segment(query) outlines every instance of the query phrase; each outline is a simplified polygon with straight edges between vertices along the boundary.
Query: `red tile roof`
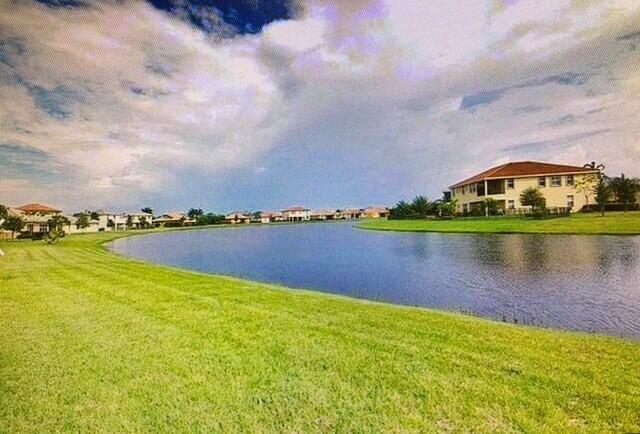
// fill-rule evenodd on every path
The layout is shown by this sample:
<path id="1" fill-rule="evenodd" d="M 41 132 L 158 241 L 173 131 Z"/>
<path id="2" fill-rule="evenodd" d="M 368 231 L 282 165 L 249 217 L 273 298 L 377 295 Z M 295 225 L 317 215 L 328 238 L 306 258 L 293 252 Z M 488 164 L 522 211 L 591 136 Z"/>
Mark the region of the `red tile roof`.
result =
<path id="1" fill-rule="evenodd" d="M 29 213 L 35 213 L 39 212 L 44 213 L 58 213 L 62 211 L 55 208 L 40 204 L 36 203 L 32 203 L 30 204 L 26 204 L 15 208 L 18 210 Z"/>
<path id="2" fill-rule="evenodd" d="M 525 161 L 513 162 L 497 166 L 450 186 L 450 188 L 454 188 L 472 183 L 493 179 L 500 179 L 504 178 L 541 175 L 547 175 L 565 173 L 598 173 L 596 169 L 582 167 L 541 162 Z"/>

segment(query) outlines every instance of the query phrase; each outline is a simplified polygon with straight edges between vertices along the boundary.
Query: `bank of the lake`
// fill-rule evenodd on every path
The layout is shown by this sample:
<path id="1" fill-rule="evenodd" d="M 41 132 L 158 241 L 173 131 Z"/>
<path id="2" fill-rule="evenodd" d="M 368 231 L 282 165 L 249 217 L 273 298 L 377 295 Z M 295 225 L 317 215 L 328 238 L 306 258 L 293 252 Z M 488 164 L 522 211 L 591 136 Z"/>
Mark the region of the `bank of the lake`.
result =
<path id="1" fill-rule="evenodd" d="M 425 219 L 419 220 L 369 220 L 361 223 L 359 227 L 365 229 L 396 231 L 429 232 L 472 233 L 528 233 L 551 234 L 587 234 L 610 235 L 635 235 L 640 234 L 640 212 L 609 212 L 603 217 L 598 213 L 577 213 L 567 217 L 539 220 L 526 218 L 512 217 L 470 218 L 459 218 L 448 220 Z"/>
<path id="2" fill-rule="evenodd" d="M 6 255 L 0 258 L 0 425 L 9 432 L 93 431 L 97 432 L 166 431 L 205 431 L 286 432 L 474 431 L 577 432 L 632 431 L 640 430 L 640 377 L 640 343 L 633 341 L 586 334 L 543 330 L 493 322 L 453 313 L 386 305 L 179 270 L 126 259 L 105 251 L 101 243 L 125 234 L 100 234 L 69 237 L 56 246 L 30 241 L 0 243 Z"/>

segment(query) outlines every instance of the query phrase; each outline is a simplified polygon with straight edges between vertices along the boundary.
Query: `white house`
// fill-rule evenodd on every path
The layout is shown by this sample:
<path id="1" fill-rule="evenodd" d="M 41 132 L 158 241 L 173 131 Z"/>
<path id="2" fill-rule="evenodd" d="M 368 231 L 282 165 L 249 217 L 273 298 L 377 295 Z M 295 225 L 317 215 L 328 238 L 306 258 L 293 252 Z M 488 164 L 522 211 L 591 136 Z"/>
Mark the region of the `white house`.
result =
<path id="1" fill-rule="evenodd" d="M 232 224 L 243 224 L 241 223 L 247 224 L 251 222 L 251 213 L 244 211 L 235 211 L 230 213 L 225 216 L 225 222 Z"/>
<path id="2" fill-rule="evenodd" d="M 300 221 L 309 221 L 311 218 L 311 210 L 302 206 L 292 206 L 283 210 L 282 209 L 282 214 L 285 221 L 291 222 Z"/>
<path id="3" fill-rule="evenodd" d="M 328 210 L 323 209 L 319 210 L 313 210 L 310 215 L 311 220 L 331 220 L 335 219 L 336 215 L 336 212 L 332 210 Z"/>
<path id="4" fill-rule="evenodd" d="M 260 222 L 262 223 L 266 223 L 279 222 L 284 221 L 283 213 L 279 212 L 265 211 L 261 211 L 260 214 Z"/>

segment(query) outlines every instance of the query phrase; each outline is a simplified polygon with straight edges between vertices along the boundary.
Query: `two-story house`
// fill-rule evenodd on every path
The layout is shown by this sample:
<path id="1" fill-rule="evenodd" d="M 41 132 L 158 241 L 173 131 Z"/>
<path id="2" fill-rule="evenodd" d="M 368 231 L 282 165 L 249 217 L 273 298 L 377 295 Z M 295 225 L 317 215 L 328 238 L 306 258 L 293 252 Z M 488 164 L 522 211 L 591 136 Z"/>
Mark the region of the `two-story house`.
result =
<path id="1" fill-rule="evenodd" d="M 585 167 L 530 161 L 522 161 L 503 164 L 492 168 L 450 186 L 451 198 L 457 201 L 458 212 L 467 213 L 480 206 L 485 199 L 490 198 L 496 200 L 500 209 L 507 211 L 523 208 L 520 202 L 520 194 L 529 187 L 539 188 L 547 202 L 547 207 L 554 208 L 569 208 L 573 211 L 579 211 L 588 202 L 593 204 L 593 193 L 589 191 L 583 191 L 576 187 L 584 177 L 596 178 L 600 170 Z"/>

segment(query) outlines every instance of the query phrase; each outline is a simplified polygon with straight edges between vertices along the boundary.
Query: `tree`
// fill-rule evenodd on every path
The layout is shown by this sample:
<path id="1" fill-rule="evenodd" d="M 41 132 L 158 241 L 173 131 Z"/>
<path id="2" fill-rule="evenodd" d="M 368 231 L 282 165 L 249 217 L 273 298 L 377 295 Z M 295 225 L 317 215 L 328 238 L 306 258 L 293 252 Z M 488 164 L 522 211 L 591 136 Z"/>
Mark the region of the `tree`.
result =
<path id="1" fill-rule="evenodd" d="M 63 231 L 63 226 L 68 225 L 70 220 L 66 217 L 61 215 L 53 215 L 48 221 L 49 231 Z"/>
<path id="2" fill-rule="evenodd" d="M 0 220 L 5 219 L 8 217 L 9 213 L 8 207 L 7 207 L 4 205 L 0 204 Z"/>
<path id="3" fill-rule="evenodd" d="M 13 239 L 16 232 L 20 232 L 24 226 L 23 220 L 18 216 L 8 215 L 5 219 L 2 225 L 3 229 L 11 231 Z"/>
<path id="4" fill-rule="evenodd" d="M 149 224 L 146 217 L 145 216 L 141 216 L 139 219 L 139 225 L 141 229 L 144 229 L 148 227 L 149 225 Z"/>
<path id="5" fill-rule="evenodd" d="M 404 201 L 399 201 L 394 207 L 390 209 L 390 219 L 403 219 L 408 217 L 412 214 L 413 210 L 411 205 Z M 336 212 L 340 212 L 339 210 Z"/>
<path id="6" fill-rule="evenodd" d="M 74 215 L 76 218 L 76 227 L 79 229 L 85 229 L 89 226 L 90 222 L 89 219 L 89 215 L 83 212 L 84 213 L 79 213 Z"/>
<path id="7" fill-rule="evenodd" d="M 603 174 L 598 177 L 598 182 L 595 188 L 595 198 L 596 202 L 599 206 L 600 211 L 602 216 L 605 217 L 605 208 L 606 204 L 611 196 L 611 189 L 608 183 L 608 178 Z"/>
<path id="8" fill-rule="evenodd" d="M 440 217 L 448 216 L 455 217 L 457 209 L 458 199 L 454 199 L 449 201 L 440 201 L 438 204 L 438 209 L 437 211 Z"/>
<path id="9" fill-rule="evenodd" d="M 617 203 L 625 203 L 625 211 L 627 211 L 629 204 L 635 204 L 637 199 L 636 195 L 640 190 L 640 180 L 633 178 L 626 178 L 623 172 L 621 176 L 611 179 L 609 185 Z"/>
<path id="10" fill-rule="evenodd" d="M 201 209 L 190 208 L 186 215 L 190 218 L 188 219 L 192 219 L 196 220 L 204 214 L 203 210 Z"/>
<path id="11" fill-rule="evenodd" d="M 128 215 L 126 221 L 126 225 L 127 229 L 131 229 L 133 226 L 133 217 L 130 215 Z"/>
<path id="12" fill-rule="evenodd" d="M 498 213 L 498 203 L 495 199 L 491 198 L 486 198 L 482 203 L 482 208 L 483 214 L 487 216 L 492 215 L 497 215 Z"/>
<path id="13" fill-rule="evenodd" d="M 538 211 L 546 209 L 546 200 L 544 196 L 538 188 L 533 187 L 529 187 L 522 192 L 520 196 L 520 201 L 522 205 L 527 206 L 531 206 L 532 210 L 534 213 Z"/>
<path id="14" fill-rule="evenodd" d="M 99 220 L 100 216 L 98 212 L 94 211 L 92 212 L 90 212 L 90 219 L 95 221 Z"/>
<path id="15" fill-rule="evenodd" d="M 141 209 L 141 212 L 149 214 L 153 214 L 153 212 L 152 208 L 148 207 L 145 207 Z"/>
<path id="16" fill-rule="evenodd" d="M 431 207 L 429 200 L 425 196 L 419 195 L 413 199 L 411 205 L 412 211 L 420 217 L 426 217 L 429 213 Z"/>
<path id="17" fill-rule="evenodd" d="M 589 202 L 589 198 L 593 195 L 598 182 L 598 176 L 594 174 L 587 174 L 576 179 L 574 185 L 577 192 L 583 194 L 585 199 L 585 203 L 588 209 Z"/>
<path id="18" fill-rule="evenodd" d="M 219 224 L 224 223 L 225 217 L 224 215 L 219 215 L 212 213 L 208 213 L 199 217 L 196 221 L 196 225 L 208 225 Z"/>

